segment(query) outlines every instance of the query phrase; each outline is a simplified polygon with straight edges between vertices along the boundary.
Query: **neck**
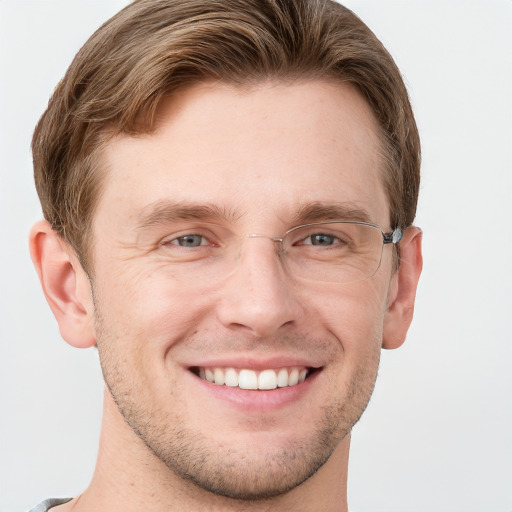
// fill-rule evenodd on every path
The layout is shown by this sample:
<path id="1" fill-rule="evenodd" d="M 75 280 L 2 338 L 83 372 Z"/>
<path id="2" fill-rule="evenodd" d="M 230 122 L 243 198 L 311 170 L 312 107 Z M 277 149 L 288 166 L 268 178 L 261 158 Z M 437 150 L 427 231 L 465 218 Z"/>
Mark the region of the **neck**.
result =
<path id="1" fill-rule="evenodd" d="M 104 412 L 97 465 L 89 488 L 82 494 L 79 503 L 75 500 L 62 508 L 76 512 L 91 512 L 97 510 L 121 511 L 125 512 L 142 510 L 150 512 L 202 510 L 206 512 L 231 511 L 261 512 L 271 510 L 287 511 L 308 510 L 321 510 L 329 512 L 347 512 L 346 494 L 349 436 L 340 443 L 328 461 L 311 477 L 293 490 L 277 497 L 257 502 L 232 500 L 204 490 L 178 476 L 153 454 L 124 421 L 108 392 L 105 395 Z"/>

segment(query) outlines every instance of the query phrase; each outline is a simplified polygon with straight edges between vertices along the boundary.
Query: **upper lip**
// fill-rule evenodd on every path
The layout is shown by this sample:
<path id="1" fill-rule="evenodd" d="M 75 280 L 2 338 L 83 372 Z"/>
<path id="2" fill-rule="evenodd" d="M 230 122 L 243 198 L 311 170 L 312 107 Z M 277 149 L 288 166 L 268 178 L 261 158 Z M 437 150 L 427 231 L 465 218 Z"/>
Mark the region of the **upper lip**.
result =
<path id="1" fill-rule="evenodd" d="M 195 367 L 212 368 L 210 367 L 226 368 L 249 369 L 260 371 L 267 369 L 273 369 L 289 367 L 296 367 L 319 368 L 323 366 L 322 364 L 309 358 L 290 356 L 277 356 L 257 358 L 253 356 L 238 356 L 231 356 L 210 358 L 198 360 L 185 365 L 190 368 Z"/>

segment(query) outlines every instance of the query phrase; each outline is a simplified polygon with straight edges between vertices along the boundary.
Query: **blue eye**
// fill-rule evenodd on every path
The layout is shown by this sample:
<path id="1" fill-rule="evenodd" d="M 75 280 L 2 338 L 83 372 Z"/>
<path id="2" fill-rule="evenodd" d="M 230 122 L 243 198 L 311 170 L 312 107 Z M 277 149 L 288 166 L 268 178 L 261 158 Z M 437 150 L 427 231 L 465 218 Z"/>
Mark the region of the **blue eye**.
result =
<path id="1" fill-rule="evenodd" d="M 175 245 L 178 245 L 182 247 L 198 247 L 207 244 L 207 240 L 203 237 L 204 236 L 191 234 L 189 235 L 182 236 L 169 241 L 168 243 Z"/>
<path id="2" fill-rule="evenodd" d="M 305 240 L 310 240 L 310 245 L 323 246 L 330 246 L 336 243 L 339 239 L 332 235 L 319 233 L 310 236 Z"/>

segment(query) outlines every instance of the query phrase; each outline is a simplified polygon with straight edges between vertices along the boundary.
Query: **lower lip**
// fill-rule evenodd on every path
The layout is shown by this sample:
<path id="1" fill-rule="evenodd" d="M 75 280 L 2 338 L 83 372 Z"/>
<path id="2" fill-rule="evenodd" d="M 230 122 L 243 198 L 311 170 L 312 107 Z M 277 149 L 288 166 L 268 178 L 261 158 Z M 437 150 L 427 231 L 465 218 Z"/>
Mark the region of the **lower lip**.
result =
<path id="1" fill-rule="evenodd" d="M 269 412 L 280 409 L 297 401 L 303 398 L 314 384 L 322 370 L 316 371 L 303 382 L 293 386 L 278 388 L 271 390 L 246 390 L 235 387 L 214 384 L 200 378 L 191 372 L 187 370 L 190 375 L 199 386 L 203 390 L 215 398 L 224 401 L 246 413 L 250 412 L 254 413 Z"/>

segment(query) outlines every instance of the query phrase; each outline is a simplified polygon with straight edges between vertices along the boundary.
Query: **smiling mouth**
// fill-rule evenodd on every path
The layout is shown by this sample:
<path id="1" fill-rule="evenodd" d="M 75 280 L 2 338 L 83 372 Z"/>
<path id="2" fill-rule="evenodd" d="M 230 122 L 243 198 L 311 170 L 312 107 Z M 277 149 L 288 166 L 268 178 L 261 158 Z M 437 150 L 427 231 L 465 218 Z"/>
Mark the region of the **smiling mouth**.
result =
<path id="1" fill-rule="evenodd" d="M 277 388 L 291 387 L 300 384 L 306 380 L 314 373 L 321 369 L 309 367 L 296 367 L 273 369 L 266 369 L 261 371 L 257 371 L 250 369 L 242 369 L 218 367 L 194 367 L 189 369 L 201 379 L 217 385 L 220 385 L 247 390 L 273 390 Z"/>

